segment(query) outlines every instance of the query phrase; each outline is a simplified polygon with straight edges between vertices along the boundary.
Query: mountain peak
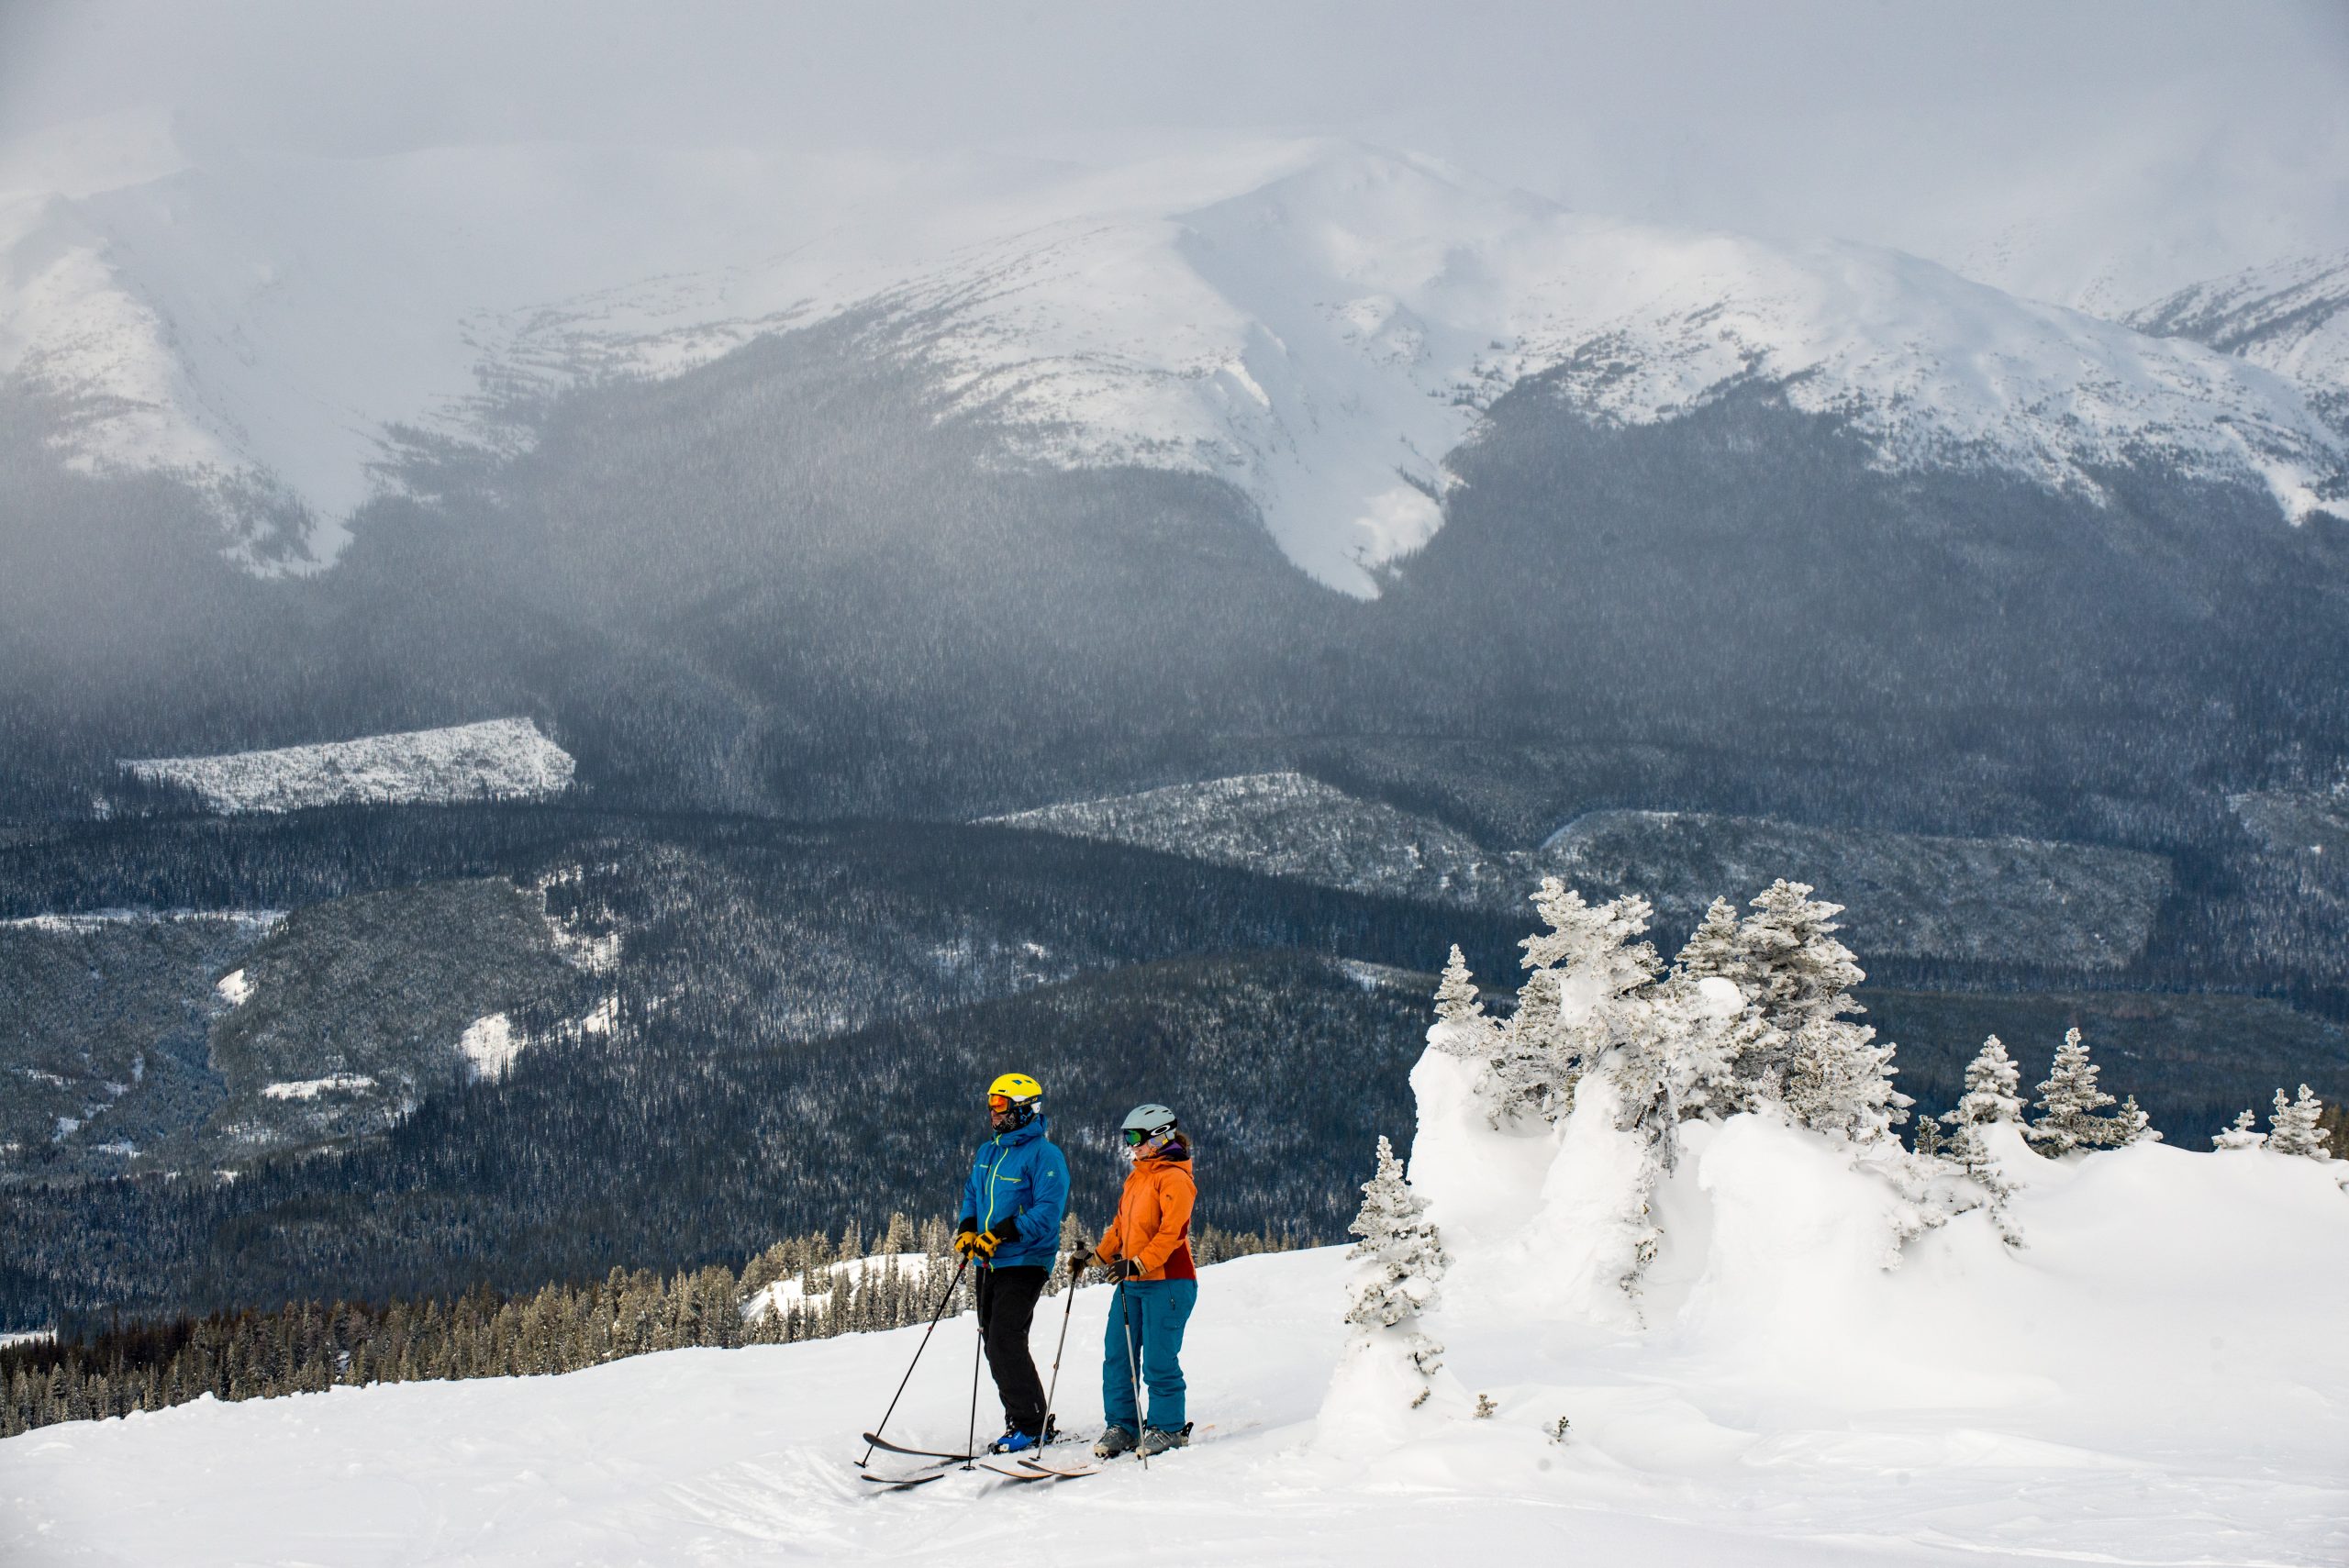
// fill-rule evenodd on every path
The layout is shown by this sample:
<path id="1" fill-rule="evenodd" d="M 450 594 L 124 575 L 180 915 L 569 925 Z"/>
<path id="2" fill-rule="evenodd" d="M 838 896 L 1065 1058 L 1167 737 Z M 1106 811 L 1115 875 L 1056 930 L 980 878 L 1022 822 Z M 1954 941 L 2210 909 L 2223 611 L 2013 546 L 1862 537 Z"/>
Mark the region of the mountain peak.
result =
<path id="1" fill-rule="evenodd" d="M 1595 421 L 1668 420 L 1738 385 L 1769 384 L 1799 408 L 1847 419 L 1889 468 L 1987 464 L 2057 488 L 2096 489 L 2095 472 L 2150 452 L 2186 473 L 2265 484 L 2293 517 L 2335 502 L 2349 457 L 2297 385 L 2247 362 L 2006 295 L 1901 253 L 1846 244 L 1788 246 L 1580 215 L 1406 152 L 1317 139 L 1243 144 L 1102 169 L 1033 161 L 809 160 L 744 153 L 621 153 L 563 146 L 449 149 L 380 160 L 249 162 L 228 155 L 147 182 L 11 205 L 0 241 L 0 371 L 108 417 L 61 422 L 53 442 L 77 462 L 176 470 L 210 485 L 228 511 L 264 495 L 277 533 L 314 517 L 317 556 L 330 557 L 335 528 L 380 484 L 386 429 L 406 423 L 480 438 L 484 384 L 561 387 L 616 373 L 674 375 L 755 338 L 863 309 L 935 376 L 951 409 L 996 423 L 1012 457 L 1061 466 L 1130 464 L 1211 474 L 1247 495 L 1290 560 L 1324 584 L 1358 595 L 1442 525 L 1446 455 L 1473 436 L 1493 398 L 1536 375 Z"/>

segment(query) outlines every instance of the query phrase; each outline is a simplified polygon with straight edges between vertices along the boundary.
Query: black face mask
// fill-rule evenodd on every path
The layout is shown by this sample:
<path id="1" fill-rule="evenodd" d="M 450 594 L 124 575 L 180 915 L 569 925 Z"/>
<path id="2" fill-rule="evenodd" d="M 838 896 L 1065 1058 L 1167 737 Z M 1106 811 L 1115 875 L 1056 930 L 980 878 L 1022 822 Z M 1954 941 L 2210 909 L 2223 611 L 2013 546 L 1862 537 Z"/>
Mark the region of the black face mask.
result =
<path id="1" fill-rule="evenodd" d="M 1000 1111 L 991 1111 L 989 1120 L 992 1129 L 998 1134 L 1019 1129 L 1032 1121 L 1037 1111 L 1033 1106 L 1014 1104 Z"/>

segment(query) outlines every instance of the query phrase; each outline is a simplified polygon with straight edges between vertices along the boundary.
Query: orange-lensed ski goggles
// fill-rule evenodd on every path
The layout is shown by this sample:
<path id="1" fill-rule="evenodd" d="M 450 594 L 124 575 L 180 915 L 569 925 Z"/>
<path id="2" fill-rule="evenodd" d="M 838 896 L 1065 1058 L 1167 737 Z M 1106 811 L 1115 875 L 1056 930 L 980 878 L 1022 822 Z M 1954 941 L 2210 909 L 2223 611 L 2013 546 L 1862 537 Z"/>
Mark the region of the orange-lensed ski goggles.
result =
<path id="1" fill-rule="evenodd" d="M 1011 1096 L 999 1094 L 991 1094 L 986 1097 L 990 1111 L 1000 1112 L 1011 1109 L 1015 1103 Z"/>

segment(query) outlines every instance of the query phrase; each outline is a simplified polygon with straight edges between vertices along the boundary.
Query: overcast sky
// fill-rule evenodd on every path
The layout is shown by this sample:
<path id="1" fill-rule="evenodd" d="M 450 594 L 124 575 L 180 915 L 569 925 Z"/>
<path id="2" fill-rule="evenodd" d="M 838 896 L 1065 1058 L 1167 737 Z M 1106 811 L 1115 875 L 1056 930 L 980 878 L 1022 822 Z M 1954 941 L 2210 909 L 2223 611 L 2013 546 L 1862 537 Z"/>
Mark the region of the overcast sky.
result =
<path id="1" fill-rule="evenodd" d="M 2095 3 L 1675 5 L 1249 3 L 894 5 L 589 5 L 581 0 L 250 1 L 0 0 L 0 139 L 95 115 L 158 105 L 183 112 L 195 133 L 242 145 L 355 156 L 449 143 L 535 139 L 805 147 L 1002 145 L 1081 156 L 1139 135 L 1162 140 L 1237 130 L 1338 134 L 1424 152 L 1589 209 L 1785 236 L 1827 234 L 1893 243 L 1951 260 L 2025 225 L 2012 267 L 2053 274 L 2019 280 L 2056 295 L 2100 264 L 2096 247 L 2261 259 L 2280 249 L 2349 243 L 2349 5 Z"/>

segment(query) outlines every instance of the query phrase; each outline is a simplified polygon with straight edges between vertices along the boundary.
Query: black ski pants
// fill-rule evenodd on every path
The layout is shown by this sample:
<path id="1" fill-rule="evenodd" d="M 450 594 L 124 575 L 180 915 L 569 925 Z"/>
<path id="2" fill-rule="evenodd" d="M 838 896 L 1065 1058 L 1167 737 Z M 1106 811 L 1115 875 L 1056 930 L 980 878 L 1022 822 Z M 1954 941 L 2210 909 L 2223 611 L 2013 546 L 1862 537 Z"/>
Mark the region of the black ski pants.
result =
<path id="1" fill-rule="evenodd" d="M 988 1363 L 1003 1405 L 1007 1427 L 1033 1435 L 1041 1433 L 1046 1414 L 1044 1390 L 1030 1350 L 1030 1332 L 1035 1307 L 1049 1275 L 1045 1266 L 987 1267 L 981 1269 L 976 1296 L 976 1314 Z"/>

